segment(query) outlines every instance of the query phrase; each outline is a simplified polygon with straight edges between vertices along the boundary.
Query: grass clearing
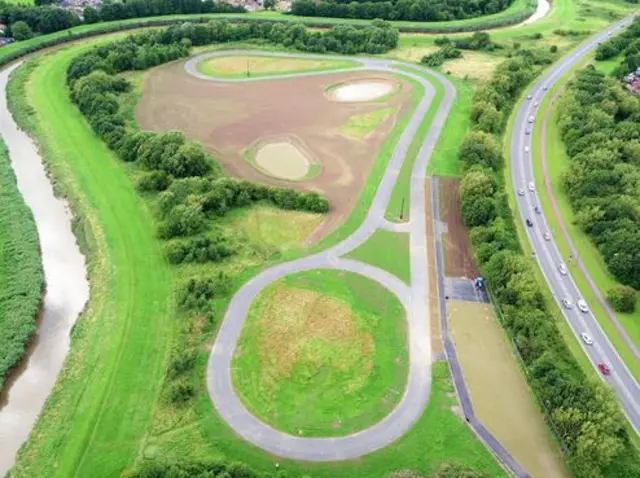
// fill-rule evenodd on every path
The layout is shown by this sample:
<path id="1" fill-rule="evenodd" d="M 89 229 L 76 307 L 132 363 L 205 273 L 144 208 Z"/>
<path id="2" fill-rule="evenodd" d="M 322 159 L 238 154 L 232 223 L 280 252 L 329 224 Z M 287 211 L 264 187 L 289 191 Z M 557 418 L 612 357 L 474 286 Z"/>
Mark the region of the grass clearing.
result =
<path id="1" fill-rule="evenodd" d="M 0 138 L 0 390 L 2 390 L 5 377 L 10 369 L 23 357 L 26 345 L 36 330 L 36 320 L 43 296 L 44 276 L 38 235 L 32 212 L 26 204 L 17 186 L 15 176 L 6 146 Z"/>
<path id="2" fill-rule="evenodd" d="M 457 349 L 464 377 L 469 389 L 475 411 L 481 421 L 533 477 L 566 477 L 570 476 L 563 463 L 561 453 L 546 424 L 505 334 L 496 319 L 491 305 L 460 301 L 449 301 L 449 320 L 452 337 Z"/>
<path id="3" fill-rule="evenodd" d="M 408 284 L 410 283 L 410 246 L 408 233 L 401 233 L 384 230 L 377 230 L 366 242 L 353 251 L 348 254 L 347 257 L 365 262 L 390 272 Z"/>
<path id="4" fill-rule="evenodd" d="M 349 118 L 347 122 L 340 126 L 338 132 L 345 136 L 360 140 L 364 140 L 379 126 L 389 118 L 395 115 L 397 111 L 397 108 L 390 107 L 388 108 L 382 108 L 368 113 L 356 115 Z"/>
<path id="5" fill-rule="evenodd" d="M 228 78 L 259 77 L 307 72 L 314 72 L 352 68 L 358 66 L 357 62 L 349 60 L 327 60 L 292 58 L 267 57 L 255 55 L 229 55 L 202 60 L 197 66 L 198 71 L 208 76 Z"/>
<path id="6" fill-rule="evenodd" d="M 497 66 L 504 61 L 504 58 L 496 55 L 482 52 L 470 51 L 464 51 L 462 58 L 447 60 L 441 67 L 442 70 L 460 79 L 481 83 L 490 80 Z"/>
<path id="7" fill-rule="evenodd" d="M 299 436 L 325 436 L 344 435 L 365 428 L 386 416 L 402 397 L 407 377 L 407 327 L 402 305 L 393 294 L 375 282 L 353 273 L 322 270 L 291 275 L 271 285 L 261 293 L 252 306 L 241 336 L 233 361 L 233 379 L 236 390 L 247 407 L 266 422 L 279 429 Z"/>

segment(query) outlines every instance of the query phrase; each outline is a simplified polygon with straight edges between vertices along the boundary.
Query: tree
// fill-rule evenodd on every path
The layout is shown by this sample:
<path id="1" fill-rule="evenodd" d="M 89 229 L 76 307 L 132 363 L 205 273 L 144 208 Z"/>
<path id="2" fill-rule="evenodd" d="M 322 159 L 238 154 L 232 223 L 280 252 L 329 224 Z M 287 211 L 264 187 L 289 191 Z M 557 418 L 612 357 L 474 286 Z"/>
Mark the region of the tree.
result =
<path id="1" fill-rule="evenodd" d="M 277 1 L 275 0 L 264 0 L 263 3 L 263 7 L 267 10 L 274 10 L 277 4 Z"/>
<path id="2" fill-rule="evenodd" d="M 608 290 L 606 297 L 609 303 L 615 311 L 625 313 L 633 313 L 636 307 L 637 295 L 636 291 L 631 287 L 623 285 L 618 285 Z"/>
<path id="3" fill-rule="evenodd" d="M 89 24 L 97 23 L 101 21 L 101 17 L 99 11 L 94 8 L 90 6 L 84 7 L 83 14 L 84 23 Z"/>
<path id="4" fill-rule="evenodd" d="M 29 39 L 33 36 L 32 30 L 26 22 L 22 21 L 17 21 L 11 25 L 11 31 L 12 35 L 17 41 L 21 41 Z"/>
<path id="5" fill-rule="evenodd" d="M 466 135 L 460 148 L 459 153 L 459 157 L 468 167 L 476 164 L 481 165 L 497 170 L 501 167 L 503 162 L 501 148 L 494 138 L 490 134 L 479 131 L 472 131 Z"/>
<path id="6" fill-rule="evenodd" d="M 464 224 L 469 228 L 488 224 L 490 222 L 497 216 L 495 202 L 491 197 L 474 196 L 466 200 L 462 204 L 462 216 Z"/>

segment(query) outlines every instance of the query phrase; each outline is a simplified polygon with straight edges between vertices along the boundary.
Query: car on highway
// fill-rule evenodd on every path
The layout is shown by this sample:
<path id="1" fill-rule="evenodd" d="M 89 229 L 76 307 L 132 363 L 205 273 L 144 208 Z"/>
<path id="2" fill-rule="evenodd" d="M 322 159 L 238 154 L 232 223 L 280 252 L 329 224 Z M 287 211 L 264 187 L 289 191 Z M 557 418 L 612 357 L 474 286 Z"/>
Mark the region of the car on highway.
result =
<path id="1" fill-rule="evenodd" d="M 527 96 L 527 100 L 531 100 L 532 99 L 532 95 L 530 94 L 528 95 Z"/>
<path id="2" fill-rule="evenodd" d="M 525 192 L 523 188 L 519 188 L 521 189 L 518 189 L 517 194 L 520 196 L 524 196 Z"/>
<path id="3" fill-rule="evenodd" d="M 584 313 L 588 313 L 589 310 L 587 305 L 585 301 L 582 299 L 581 299 L 577 301 L 577 305 L 578 309 Z"/>
<path id="4" fill-rule="evenodd" d="M 598 366 L 599 370 L 605 375 L 609 375 L 611 373 L 611 369 L 607 364 L 603 363 L 599 363 Z"/>
<path id="5" fill-rule="evenodd" d="M 558 264 L 558 269 L 561 275 L 565 276 L 568 273 L 567 268 L 565 264 L 561 262 L 561 263 Z"/>
<path id="6" fill-rule="evenodd" d="M 593 341 L 589 335 L 583 332 L 582 334 L 581 332 L 581 337 L 583 341 L 586 345 L 593 345 Z"/>
<path id="7" fill-rule="evenodd" d="M 535 206 L 534 209 L 535 213 L 537 214 L 541 214 L 541 211 L 539 206 Z"/>
<path id="8" fill-rule="evenodd" d="M 539 106 L 539 102 L 537 101 L 535 102 L 534 103 L 534 107 L 538 107 Z"/>
<path id="9" fill-rule="evenodd" d="M 533 227 L 533 223 L 528 217 L 526 220 L 526 225 L 529 227 Z"/>
<path id="10" fill-rule="evenodd" d="M 548 86 L 546 84 L 544 87 L 543 85 L 543 90 L 546 91 L 548 90 Z"/>
<path id="11" fill-rule="evenodd" d="M 529 191 L 534 192 L 535 190 L 535 184 L 533 182 L 529 182 L 528 185 L 528 187 Z"/>
<path id="12" fill-rule="evenodd" d="M 531 134 L 531 130 L 530 129 L 526 129 L 525 133 L 526 135 L 530 135 Z"/>
<path id="13" fill-rule="evenodd" d="M 543 233 L 543 237 L 546 241 L 550 241 L 551 240 L 551 236 L 550 232 L 545 230 Z"/>
<path id="14" fill-rule="evenodd" d="M 529 123 L 533 123 L 535 121 L 535 117 L 532 115 L 531 115 L 528 120 Z"/>
<path id="15" fill-rule="evenodd" d="M 529 146 L 525 146 L 524 150 L 527 154 L 530 150 Z"/>
<path id="16" fill-rule="evenodd" d="M 570 310 L 573 308 L 573 305 L 570 299 L 566 298 L 563 298 L 562 301 L 563 306 L 567 309 Z"/>

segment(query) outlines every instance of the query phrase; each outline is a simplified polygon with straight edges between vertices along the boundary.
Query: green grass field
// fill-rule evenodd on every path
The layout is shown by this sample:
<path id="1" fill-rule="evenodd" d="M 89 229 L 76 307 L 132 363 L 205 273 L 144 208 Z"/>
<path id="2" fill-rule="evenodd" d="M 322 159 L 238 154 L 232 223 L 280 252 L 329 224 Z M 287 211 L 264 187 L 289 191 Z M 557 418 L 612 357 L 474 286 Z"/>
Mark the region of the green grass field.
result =
<path id="1" fill-rule="evenodd" d="M 548 170 L 558 206 L 580 259 L 590 273 L 603 295 L 617 283 L 609 272 L 600 254 L 589 238 L 574 222 L 574 214 L 568 199 L 564 193 L 561 183 L 561 176 L 568 166 L 569 159 L 566 154 L 564 144 L 561 139 L 556 125 L 558 117 L 558 106 L 552 106 L 552 113 L 547 130 L 547 160 Z M 560 230 L 559 224 L 551 206 L 551 201 L 546 191 L 539 148 L 533 148 L 532 155 L 537 188 L 541 203 L 559 249 L 572 274 L 575 282 L 594 315 L 635 377 L 640 380 L 640 364 L 634 359 L 633 355 L 609 320 L 604 310 L 599 304 L 584 275 L 574 261 L 569 261 L 570 248 Z M 550 103 L 550 98 L 556 94 L 585 62 L 563 77 L 561 82 L 556 85 L 540 106 L 540 111 L 533 132 L 533 143 L 540 141 L 542 130 L 542 119 Z M 640 310 L 633 314 L 615 314 L 635 344 L 640 344 Z"/>
<path id="2" fill-rule="evenodd" d="M 0 140 L 0 391 L 2 388 L 6 374 L 23 356 L 26 344 L 36 329 L 36 318 L 39 312 L 44 284 L 44 277 L 40 255 L 38 234 L 31 211 L 24 201 L 17 187 L 16 180 L 5 144 Z"/>
<path id="3" fill-rule="evenodd" d="M 291 58 L 284 58 L 244 55 L 231 55 L 206 59 L 198 63 L 197 68 L 200 72 L 208 76 L 228 78 L 260 77 L 307 72 L 314 72 L 352 68 L 358 66 L 357 62 L 349 60 L 326 60 Z"/>
<path id="4" fill-rule="evenodd" d="M 369 113 L 354 115 L 349 118 L 346 122 L 339 127 L 339 134 L 360 140 L 364 140 L 373 132 L 385 121 L 396 113 L 397 108 L 389 107 L 387 108 L 380 108 Z"/>
<path id="5" fill-rule="evenodd" d="M 265 289 L 253 304 L 243 330 L 233 362 L 233 379 L 236 390 L 247 407 L 266 422 L 278 429 L 299 436 L 324 436 L 345 435 L 365 428 L 380 420 L 392 410 L 402 396 L 407 378 L 407 331 L 404 309 L 398 299 L 390 292 L 375 282 L 353 273 L 322 270 L 288 276 Z"/>
<path id="6" fill-rule="evenodd" d="M 215 325 L 185 322 L 185 316 L 174 320 L 173 282 L 205 271 L 195 266 L 168 268 L 162 259 L 159 241 L 155 237 L 150 204 L 135 193 L 130 177 L 133 173 L 129 165 L 121 165 L 93 134 L 88 125 L 69 100 L 64 84 L 66 67 L 73 56 L 89 47 L 81 44 L 46 57 L 32 75 L 25 93 L 14 89 L 14 109 L 20 110 L 20 123 L 37 137 L 59 189 L 69 197 L 79 220 L 75 227 L 81 243 L 90 251 L 91 303 L 73 333 L 73 346 L 55 391 L 46 405 L 29 442 L 22 449 L 12 476 L 114 476 L 144 457 L 163 460 L 224 458 L 243 461 L 260 471 L 274 471 L 274 458 L 240 440 L 217 415 L 205 390 L 204 375 L 209 345 L 215 333 Z M 454 460 L 497 476 L 506 476 L 494 459 L 451 408 L 456 404 L 446 365 L 436 363 L 431 400 L 420 421 L 397 444 L 358 460 L 333 464 L 308 464 L 282 460 L 279 467 L 296 476 L 305 472 L 317 477 L 347 476 L 357 478 L 381 477 L 398 468 L 413 468 L 430 473 L 442 462 Z M 195 390 L 195 398 L 183 407 L 172 407 L 164 401 L 166 361 L 172 349 L 181 350 L 188 345 L 199 349 L 194 371 L 188 378 Z M 228 267 L 238 273 L 233 289 L 252 276 L 267 257 L 274 259 L 274 252 L 263 252 L 254 244 L 246 244 L 242 260 Z M 218 321 L 227 305 L 228 297 L 215 301 L 213 313 Z M 300 250 L 278 255 L 275 260 L 301 255 Z M 234 227 L 232 218 L 220 227 Z M 28 103 L 36 107 L 36 114 L 29 113 Z"/>
<path id="7" fill-rule="evenodd" d="M 383 230 L 377 230 L 366 242 L 353 251 L 348 254 L 347 257 L 362 261 L 373 265 L 390 272 L 408 284 L 410 283 L 410 264 L 409 235 L 406 233 L 400 233 Z"/>

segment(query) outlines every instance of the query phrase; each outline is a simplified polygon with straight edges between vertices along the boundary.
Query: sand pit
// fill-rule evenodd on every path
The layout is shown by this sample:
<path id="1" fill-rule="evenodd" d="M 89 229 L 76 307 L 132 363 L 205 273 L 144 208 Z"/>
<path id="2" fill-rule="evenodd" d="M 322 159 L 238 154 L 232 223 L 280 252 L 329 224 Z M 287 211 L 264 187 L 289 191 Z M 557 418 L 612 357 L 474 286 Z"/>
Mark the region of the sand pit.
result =
<path id="1" fill-rule="evenodd" d="M 298 180 L 302 179 L 308 174 L 311 163 L 301 150 L 292 143 L 285 141 L 276 141 L 261 145 L 258 149 L 255 155 L 255 162 L 257 166 L 267 174 L 274 177 L 289 180 Z"/>
<path id="2" fill-rule="evenodd" d="M 388 81 L 380 80 L 363 80 L 339 85 L 329 91 L 331 99 L 342 102 L 359 102 L 370 101 L 384 97 L 390 94 L 394 89 L 394 85 Z"/>

